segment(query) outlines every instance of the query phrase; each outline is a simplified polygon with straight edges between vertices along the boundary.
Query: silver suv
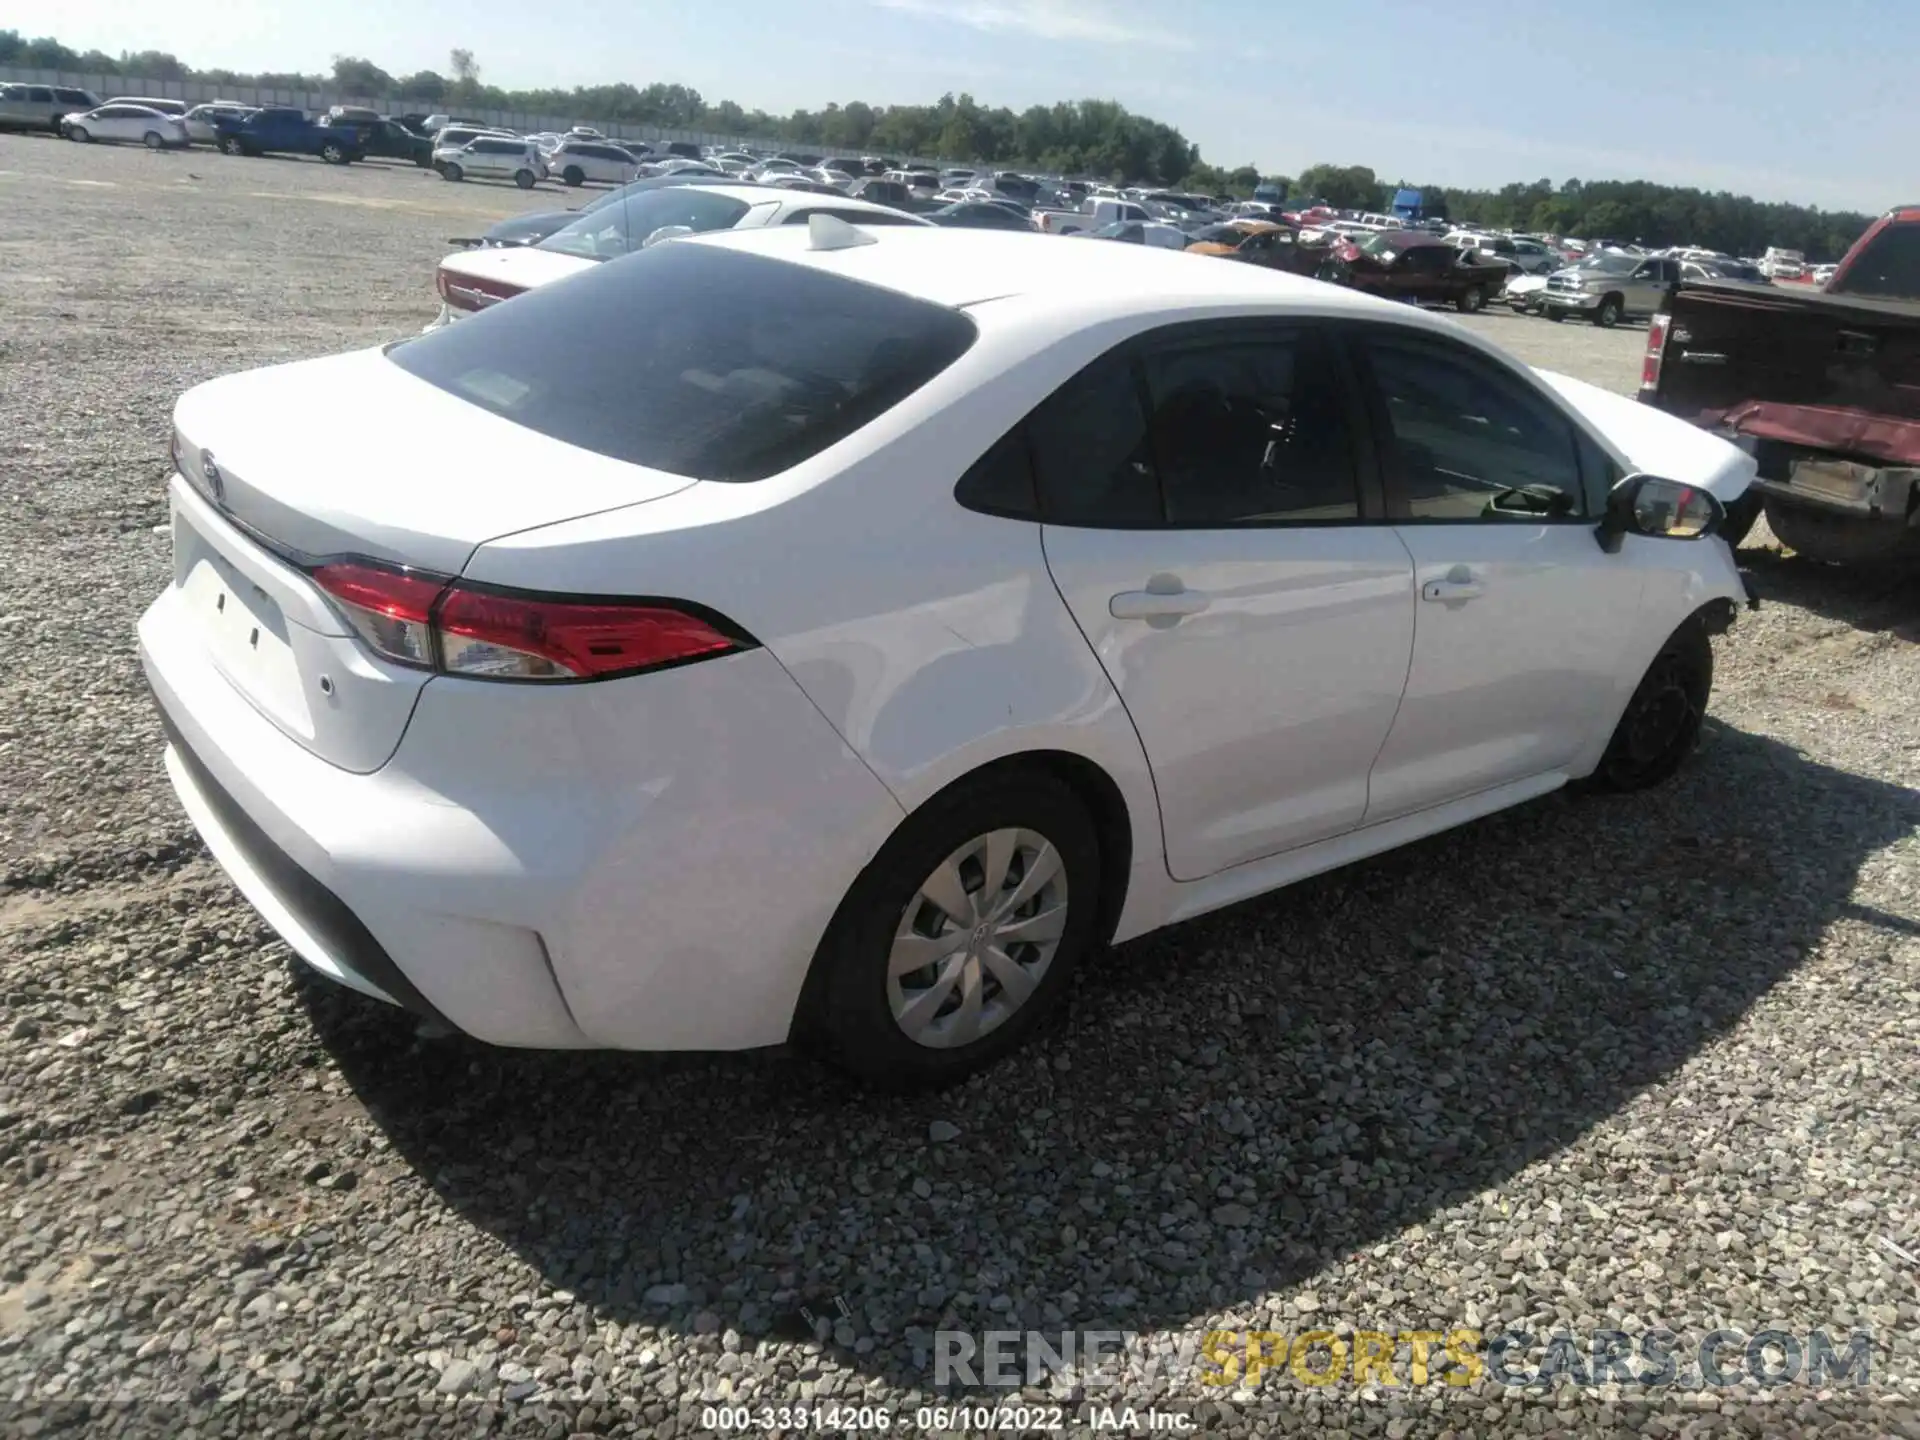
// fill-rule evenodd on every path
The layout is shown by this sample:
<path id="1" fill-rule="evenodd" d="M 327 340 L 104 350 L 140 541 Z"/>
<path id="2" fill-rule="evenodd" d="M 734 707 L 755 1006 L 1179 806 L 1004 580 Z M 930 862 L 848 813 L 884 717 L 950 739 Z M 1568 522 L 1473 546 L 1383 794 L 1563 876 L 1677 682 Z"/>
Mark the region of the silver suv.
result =
<path id="1" fill-rule="evenodd" d="M 1680 262 L 1669 258 L 1607 253 L 1586 258 L 1573 267 L 1552 273 L 1537 300 L 1546 317 L 1557 322 L 1572 314 L 1581 315 L 1608 329 L 1624 318 L 1650 316 L 1657 311 L 1680 278 Z"/>
<path id="2" fill-rule="evenodd" d="M 0 128 L 46 129 L 57 135 L 62 133 L 60 121 L 65 115 L 93 110 L 101 104 L 98 97 L 83 89 L 23 83 L 0 84 Z"/>

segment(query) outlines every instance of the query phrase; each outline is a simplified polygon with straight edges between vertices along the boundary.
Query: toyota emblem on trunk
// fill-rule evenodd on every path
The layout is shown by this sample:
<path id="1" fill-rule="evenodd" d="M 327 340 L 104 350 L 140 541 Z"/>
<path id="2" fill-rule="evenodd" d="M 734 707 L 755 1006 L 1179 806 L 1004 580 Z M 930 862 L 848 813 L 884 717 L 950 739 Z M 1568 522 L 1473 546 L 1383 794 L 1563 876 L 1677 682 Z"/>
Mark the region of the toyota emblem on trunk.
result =
<path id="1" fill-rule="evenodd" d="M 203 452 L 201 459 L 201 471 L 211 498 L 218 504 L 224 504 L 224 480 L 211 452 Z"/>

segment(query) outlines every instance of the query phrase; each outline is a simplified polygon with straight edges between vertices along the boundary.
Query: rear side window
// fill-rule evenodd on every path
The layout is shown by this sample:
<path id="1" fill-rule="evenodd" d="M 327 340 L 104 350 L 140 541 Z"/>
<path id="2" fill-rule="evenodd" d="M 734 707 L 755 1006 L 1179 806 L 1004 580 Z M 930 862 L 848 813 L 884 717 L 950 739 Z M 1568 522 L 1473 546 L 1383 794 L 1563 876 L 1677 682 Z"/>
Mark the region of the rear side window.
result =
<path id="1" fill-rule="evenodd" d="M 1833 292 L 1875 298 L 1920 299 L 1920 222 L 1887 224 L 1848 268 L 1838 284 L 1831 287 Z"/>
<path id="2" fill-rule="evenodd" d="M 955 362 L 975 341 L 975 325 L 957 311 L 825 272 L 701 244 L 665 244 L 526 295 L 390 349 L 389 358 L 403 370 L 486 410 L 547 436 L 609 457 L 700 480 L 753 481 L 787 470 L 870 423 Z"/>
<path id="3" fill-rule="evenodd" d="M 1143 361 L 1150 398 L 1152 450 L 1164 493 L 1168 524 L 1201 527 L 1310 522 L 1357 522 L 1359 511 L 1354 465 L 1341 396 L 1328 365 L 1318 359 L 1312 337 L 1296 333 L 1147 353 Z"/>
<path id="4" fill-rule="evenodd" d="M 1162 524 L 1161 500 L 1147 441 L 1147 420 L 1134 363 L 1125 352 L 1106 355 L 1079 373 L 1039 406 L 1028 421 L 1029 442 L 1045 520 L 1055 524 L 1112 528 L 1137 528 Z"/>

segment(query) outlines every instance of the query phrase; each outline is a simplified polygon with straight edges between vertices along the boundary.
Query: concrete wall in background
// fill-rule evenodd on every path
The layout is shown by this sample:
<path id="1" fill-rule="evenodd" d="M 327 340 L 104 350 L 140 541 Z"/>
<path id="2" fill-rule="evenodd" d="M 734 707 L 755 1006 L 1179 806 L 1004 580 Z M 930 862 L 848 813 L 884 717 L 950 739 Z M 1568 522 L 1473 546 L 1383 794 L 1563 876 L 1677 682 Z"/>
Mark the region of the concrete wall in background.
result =
<path id="1" fill-rule="evenodd" d="M 336 91 L 279 91 L 240 86 L 219 86 L 197 81 L 166 81 L 119 75 L 85 75 L 0 65 L 0 82 L 66 86 L 88 90 L 105 100 L 117 96 L 171 99 L 189 103 L 226 100 L 249 105 L 288 105 L 320 115 L 336 103 L 367 106 L 388 115 L 439 109 L 420 101 L 352 96 Z M 801 150 L 810 154 L 858 159 L 859 151 L 796 142 L 548 115 L 539 115 L 482 108 L 452 107 L 460 115 L 524 133 L 565 130 L 588 123 L 612 138 L 662 144 L 679 141 L 733 148 L 743 145 Z M 903 162 L 917 164 L 940 163 L 898 155 Z"/>

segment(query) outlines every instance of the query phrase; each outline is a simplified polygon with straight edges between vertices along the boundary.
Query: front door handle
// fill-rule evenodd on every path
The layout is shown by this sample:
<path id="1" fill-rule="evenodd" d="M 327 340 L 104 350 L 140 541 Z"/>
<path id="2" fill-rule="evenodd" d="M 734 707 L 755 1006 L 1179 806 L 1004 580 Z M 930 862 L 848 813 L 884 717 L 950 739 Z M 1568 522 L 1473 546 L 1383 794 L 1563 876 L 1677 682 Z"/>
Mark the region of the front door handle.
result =
<path id="1" fill-rule="evenodd" d="M 1427 581 L 1422 585 L 1421 598 L 1426 601 L 1446 603 L 1470 600 L 1482 595 L 1482 588 L 1467 565 L 1454 565 L 1443 578 Z"/>
<path id="2" fill-rule="evenodd" d="M 1149 580 L 1146 589 L 1119 593 L 1110 598 L 1109 612 L 1115 619 L 1175 622 L 1206 610 L 1211 601 L 1203 592 L 1187 590 L 1177 576 L 1157 574 Z"/>

